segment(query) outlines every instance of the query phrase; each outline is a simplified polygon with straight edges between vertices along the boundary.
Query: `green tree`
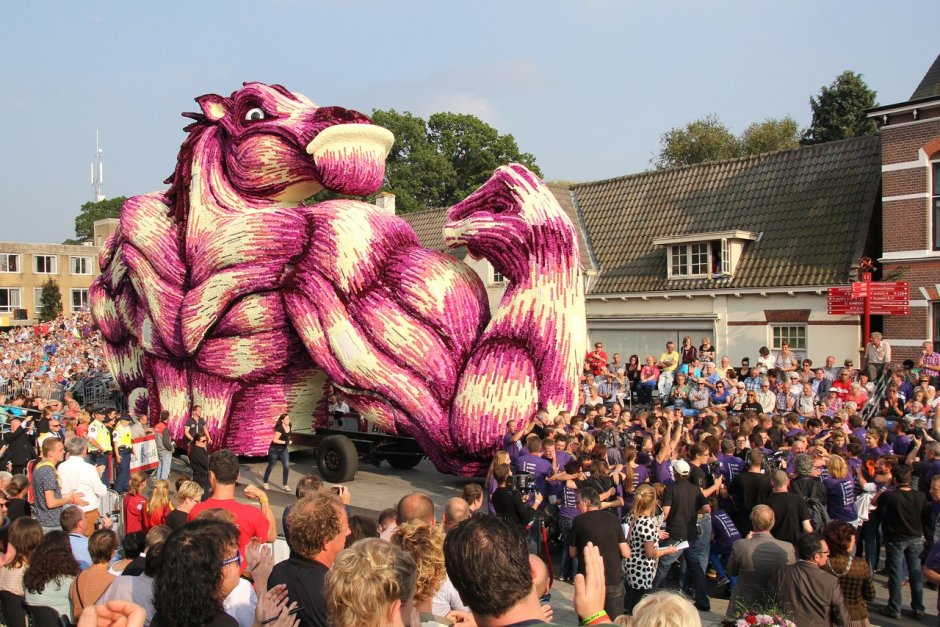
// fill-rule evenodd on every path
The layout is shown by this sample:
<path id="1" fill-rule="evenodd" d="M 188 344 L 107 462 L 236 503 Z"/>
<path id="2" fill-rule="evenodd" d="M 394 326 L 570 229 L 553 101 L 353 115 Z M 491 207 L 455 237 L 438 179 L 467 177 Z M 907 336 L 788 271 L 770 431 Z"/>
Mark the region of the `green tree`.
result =
<path id="1" fill-rule="evenodd" d="M 768 118 L 760 122 L 751 123 L 740 136 L 740 142 L 743 154 L 752 155 L 799 146 L 801 134 L 798 123 L 789 115 L 780 119 Z"/>
<path id="2" fill-rule="evenodd" d="M 805 144 L 815 144 L 873 134 L 877 131 L 874 121 L 866 117 L 865 110 L 877 105 L 876 92 L 869 88 L 860 74 L 849 71 L 841 73 L 829 86 L 822 86 L 818 97 L 811 97 L 812 121 L 810 126 L 805 132 L 801 141 Z"/>
<path id="3" fill-rule="evenodd" d="M 60 290 L 57 282 L 50 278 L 42 285 L 40 296 L 40 301 L 37 305 L 37 314 L 40 322 L 47 322 L 55 319 L 62 313 L 63 307 Z"/>
<path id="4" fill-rule="evenodd" d="M 653 163 L 657 169 L 667 169 L 704 162 L 734 158 L 741 154 L 741 145 L 738 139 L 719 119 L 716 114 L 710 114 L 703 118 L 689 123 L 683 128 L 673 128 L 662 135 L 660 139 L 660 149 L 658 159 Z"/>
<path id="5" fill-rule="evenodd" d="M 386 163 L 386 183 L 382 189 L 396 194 L 396 210 L 402 213 L 437 207 L 444 207 L 458 202 L 487 180 L 498 166 L 511 162 L 522 163 L 541 177 L 534 155 L 522 152 L 511 134 L 501 135 L 498 130 L 472 115 L 449 113 L 434 113 L 427 121 L 408 112 L 400 113 L 394 110 L 375 110 L 371 116 L 375 123 L 389 129 L 395 136 L 395 141 Z"/>
<path id="6" fill-rule="evenodd" d="M 66 240 L 63 244 L 80 244 L 84 242 L 93 240 L 93 226 L 95 221 L 108 218 L 119 218 L 122 205 L 128 198 L 122 196 L 108 199 L 96 202 L 92 201 L 84 203 L 81 207 L 79 215 L 75 219 L 75 238 Z"/>

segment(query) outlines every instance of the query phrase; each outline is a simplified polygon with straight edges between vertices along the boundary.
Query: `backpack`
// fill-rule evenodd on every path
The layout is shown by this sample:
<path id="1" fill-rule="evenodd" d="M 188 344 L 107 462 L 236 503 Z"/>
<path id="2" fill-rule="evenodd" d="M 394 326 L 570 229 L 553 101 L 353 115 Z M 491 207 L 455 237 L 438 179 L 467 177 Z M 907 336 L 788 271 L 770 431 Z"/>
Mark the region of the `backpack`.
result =
<path id="1" fill-rule="evenodd" d="M 822 499 L 825 493 L 825 489 L 820 482 L 813 480 L 805 482 L 793 481 L 794 492 L 802 497 L 806 503 L 810 514 L 810 521 L 813 528 L 814 532 L 819 532 L 831 520 L 828 514 L 827 508 Z M 810 485 L 809 494 L 805 494 L 801 486 Z"/>

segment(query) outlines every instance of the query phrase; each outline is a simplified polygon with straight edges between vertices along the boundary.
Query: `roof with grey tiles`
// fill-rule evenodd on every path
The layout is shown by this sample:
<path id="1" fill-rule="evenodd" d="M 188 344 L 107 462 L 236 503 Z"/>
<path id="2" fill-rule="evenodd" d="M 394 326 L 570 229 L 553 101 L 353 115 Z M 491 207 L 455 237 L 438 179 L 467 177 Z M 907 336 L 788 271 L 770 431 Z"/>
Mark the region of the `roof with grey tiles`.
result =
<path id="1" fill-rule="evenodd" d="M 450 249 L 446 248 L 443 242 L 443 227 L 447 219 L 447 209 L 433 209 L 423 211 L 399 214 L 399 216 L 410 224 L 416 233 L 421 244 L 425 248 L 447 253 L 460 259 L 464 258 L 467 253 L 465 248 Z M 583 227 L 573 200 L 571 191 L 567 186 L 556 184 L 548 184 L 549 188 L 576 228 L 583 266 L 587 269 L 593 268 L 592 257 Z"/>
<path id="2" fill-rule="evenodd" d="M 940 54 L 930 67 L 910 99 L 911 101 L 927 98 L 940 96 Z"/>
<path id="3" fill-rule="evenodd" d="M 871 224 L 873 210 L 880 201 L 881 161 L 880 136 L 869 136 L 747 157 L 572 185 L 574 201 L 583 216 L 590 243 L 598 263 L 599 274 L 588 291 L 595 294 L 730 288 L 762 288 L 792 286 L 827 286 L 851 282 Z M 667 279 L 666 248 L 654 246 L 653 238 L 696 234 L 740 229 L 760 235 L 759 240 L 747 242 L 732 278 Z"/>

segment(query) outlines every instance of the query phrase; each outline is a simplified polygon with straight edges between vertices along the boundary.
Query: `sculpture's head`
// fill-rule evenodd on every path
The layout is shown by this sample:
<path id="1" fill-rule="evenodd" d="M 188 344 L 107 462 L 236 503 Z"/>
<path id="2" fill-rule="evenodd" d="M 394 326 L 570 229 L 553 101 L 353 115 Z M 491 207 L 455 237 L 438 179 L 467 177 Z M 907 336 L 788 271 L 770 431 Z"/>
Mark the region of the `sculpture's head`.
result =
<path id="1" fill-rule="evenodd" d="M 319 107 L 306 97 L 292 92 L 279 85 L 248 83 L 228 97 L 210 94 L 196 99 L 203 112 L 185 115 L 197 121 L 185 129 L 192 132 L 180 151 L 177 170 L 167 182 L 172 184 L 169 195 L 188 189 L 193 160 L 220 161 L 227 180 L 241 196 L 285 202 L 298 202 L 325 188 L 342 194 L 363 195 L 376 191 L 381 185 L 384 174 L 384 162 L 393 142 L 392 132 L 374 125 L 364 114 L 338 107 Z M 200 139 L 211 132 L 201 154 L 197 148 Z M 206 163 L 198 163 L 204 172 Z"/>

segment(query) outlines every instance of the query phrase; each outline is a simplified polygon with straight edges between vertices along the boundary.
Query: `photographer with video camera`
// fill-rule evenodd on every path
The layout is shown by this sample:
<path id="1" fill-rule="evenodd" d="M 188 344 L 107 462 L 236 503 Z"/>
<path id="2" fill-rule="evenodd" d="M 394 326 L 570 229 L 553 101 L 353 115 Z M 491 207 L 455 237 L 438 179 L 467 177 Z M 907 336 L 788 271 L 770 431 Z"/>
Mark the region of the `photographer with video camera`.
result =
<path id="1" fill-rule="evenodd" d="M 494 471 L 494 477 L 498 487 L 491 497 L 491 501 L 497 515 L 524 528 L 531 522 L 542 502 L 543 498 L 542 494 L 534 489 L 534 483 L 530 479 L 533 475 L 525 474 L 516 475 L 520 478 L 518 484 L 514 486 L 514 478 L 510 464 L 500 464 Z M 528 507 L 523 501 L 523 492 L 528 493 L 534 492 L 534 500 Z"/>

